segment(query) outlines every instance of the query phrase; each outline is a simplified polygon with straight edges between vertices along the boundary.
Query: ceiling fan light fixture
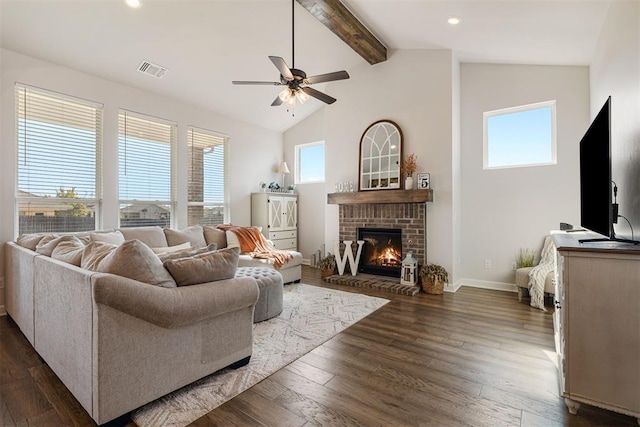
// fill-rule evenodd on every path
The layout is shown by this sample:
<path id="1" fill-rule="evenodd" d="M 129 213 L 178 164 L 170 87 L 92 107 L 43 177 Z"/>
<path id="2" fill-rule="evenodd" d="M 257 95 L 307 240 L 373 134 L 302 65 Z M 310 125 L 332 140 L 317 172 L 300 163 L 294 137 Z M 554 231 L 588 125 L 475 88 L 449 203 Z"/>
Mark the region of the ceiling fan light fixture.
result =
<path id="1" fill-rule="evenodd" d="M 293 99 L 293 94 L 291 89 L 287 87 L 280 92 L 278 96 L 283 103 L 287 103 L 292 97 Z"/>
<path id="2" fill-rule="evenodd" d="M 295 93 L 295 98 L 301 103 L 299 104 L 304 104 L 305 102 L 309 100 L 309 95 L 302 90 L 301 89 L 297 89 Z"/>
<path id="3" fill-rule="evenodd" d="M 296 98 L 295 96 L 291 96 L 287 101 L 284 101 L 284 105 L 289 109 L 294 109 L 296 105 Z"/>

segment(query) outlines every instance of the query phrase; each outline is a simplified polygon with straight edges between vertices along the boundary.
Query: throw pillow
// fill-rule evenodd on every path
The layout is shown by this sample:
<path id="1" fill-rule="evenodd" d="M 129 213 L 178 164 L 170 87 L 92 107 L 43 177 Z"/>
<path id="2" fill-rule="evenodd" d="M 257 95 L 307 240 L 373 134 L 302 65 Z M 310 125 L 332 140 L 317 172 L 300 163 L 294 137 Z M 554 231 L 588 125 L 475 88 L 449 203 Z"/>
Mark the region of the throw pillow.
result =
<path id="1" fill-rule="evenodd" d="M 95 242 L 91 241 L 83 250 L 80 267 L 97 272 L 97 265 L 119 245 L 105 242 Z"/>
<path id="2" fill-rule="evenodd" d="M 239 255 L 239 248 L 226 248 L 219 251 L 205 253 L 188 258 L 183 258 L 166 261 L 164 265 L 174 278 L 178 286 L 185 286 L 216 281 L 235 277 Z"/>
<path id="3" fill-rule="evenodd" d="M 123 235 L 125 240 L 139 240 L 151 248 L 156 247 L 160 247 L 171 246 L 167 241 L 162 228 L 158 226 L 145 226 L 147 227 L 142 227 L 120 228 L 119 230 Z"/>
<path id="4" fill-rule="evenodd" d="M 118 275 L 149 284 L 163 287 L 172 288 L 176 287 L 176 283 L 172 278 L 168 271 L 163 267 L 162 263 L 156 254 L 144 243 L 137 239 L 126 241 L 102 259 L 96 266 L 96 271 Z"/>
<path id="5" fill-rule="evenodd" d="M 207 243 L 204 236 L 203 227 L 199 225 L 195 225 L 186 228 L 180 231 L 169 229 L 164 229 L 166 239 L 169 246 L 174 246 L 186 242 L 190 242 L 192 248 L 197 248 L 206 247 Z"/>
<path id="6" fill-rule="evenodd" d="M 154 253 L 156 254 L 160 254 L 179 251 L 183 251 L 191 248 L 191 246 L 190 242 L 185 242 L 185 243 L 172 246 L 163 247 L 151 248 Z"/>
<path id="7" fill-rule="evenodd" d="M 36 252 L 40 254 L 45 255 L 50 257 L 53 251 L 57 246 L 60 242 L 67 241 L 74 239 L 78 239 L 74 236 L 68 235 L 61 236 L 55 235 L 48 235 L 41 240 L 36 247 Z"/>
<path id="8" fill-rule="evenodd" d="M 227 247 L 227 243 L 225 231 L 214 227 L 208 226 L 203 226 L 205 240 L 207 244 L 215 243 L 219 249 L 225 248 Z"/>
<path id="9" fill-rule="evenodd" d="M 158 254 L 159 259 L 164 263 L 166 261 L 181 258 L 191 257 L 195 255 L 201 254 L 207 252 L 215 251 L 217 248 L 216 244 L 212 244 L 202 248 L 200 248 L 187 250 Z"/>
<path id="10" fill-rule="evenodd" d="M 125 239 L 122 233 L 116 230 L 116 231 L 105 233 L 90 233 L 90 238 L 92 242 L 101 242 L 113 244 L 118 245 L 124 243 Z"/>
<path id="11" fill-rule="evenodd" d="M 19 246 L 35 251 L 38 244 L 43 238 L 45 236 L 42 234 L 21 234 L 16 240 L 16 242 Z"/>
<path id="12" fill-rule="evenodd" d="M 51 256 L 53 258 L 80 267 L 85 246 L 79 238 L 75 236 L 71 236 L 71 239 L 65 241 L 61 241 L 53 250 Z"/>

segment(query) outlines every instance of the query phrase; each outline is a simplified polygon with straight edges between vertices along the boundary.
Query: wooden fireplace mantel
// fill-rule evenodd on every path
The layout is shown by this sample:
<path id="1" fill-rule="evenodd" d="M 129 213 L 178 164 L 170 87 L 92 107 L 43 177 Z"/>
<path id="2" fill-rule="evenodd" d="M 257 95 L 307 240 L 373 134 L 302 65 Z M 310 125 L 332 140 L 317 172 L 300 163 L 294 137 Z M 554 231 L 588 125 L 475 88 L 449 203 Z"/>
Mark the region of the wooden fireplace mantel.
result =
<path id="1" fill-rule="evenodd" d="M 347 204 L 379 204 L 402 203 L 421 203 L 433 201 L 433 189 L 419 190 L 393 190 L 376 190 L 353 192 L 347 192 L 331 193 L 327 195 L 327 203 L 340 205 Z"/>

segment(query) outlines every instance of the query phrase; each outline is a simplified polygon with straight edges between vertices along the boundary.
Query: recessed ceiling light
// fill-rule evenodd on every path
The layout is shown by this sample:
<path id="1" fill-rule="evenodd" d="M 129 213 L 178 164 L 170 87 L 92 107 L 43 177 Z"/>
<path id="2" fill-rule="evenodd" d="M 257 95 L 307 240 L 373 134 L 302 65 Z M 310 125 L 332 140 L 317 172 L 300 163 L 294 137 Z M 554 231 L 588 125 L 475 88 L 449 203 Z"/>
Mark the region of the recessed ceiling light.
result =
<path id="1" fill-rule="evenodd" d="M 124 3 L 128 6 L 135 9 L 140 8 L 141 6 L 140 0 L 124 0 Z"/>
<path id="2" fill-rule="evenodd" d="M 456 17 L 450 17 L 447 22 L 452 25 L 456 25 L 460 23 L 460 19 Z"/>

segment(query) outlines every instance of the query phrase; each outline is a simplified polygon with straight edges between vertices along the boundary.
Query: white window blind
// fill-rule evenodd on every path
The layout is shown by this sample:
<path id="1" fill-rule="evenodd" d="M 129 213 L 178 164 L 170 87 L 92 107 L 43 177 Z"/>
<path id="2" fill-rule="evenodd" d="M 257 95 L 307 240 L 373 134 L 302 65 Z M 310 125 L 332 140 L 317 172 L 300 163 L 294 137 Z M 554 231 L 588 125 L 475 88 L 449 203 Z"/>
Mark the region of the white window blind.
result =
<path id="1" fill-rule="evenodd" d="M 119 188 L 120 210 L 120 227 L 149 226 L 157 225 L 164 227 L 170 227 L 175 203 L 175 175 L 172 169 L 176 138 L 177 124 L 127 111 L 121 110 L 119 114 Z"/>
<path id="2" fill-rule="evenodd" d="M 67 232 L 92 230 L 96 228 L 96 214 L 99 210 L 101 195 L 100 168 L 101 162 L 103 109 L 101 104 L 22 85 L 16 85 L 15 94 L 18 186 L 17 184 L 16 203 L 18 211 L 18 234 L 38 232 Z"/>
<path id="3" fill-rule="evenodd" d="M 202 224 L 209 225 L 221 224 L 228 221 L 229 216 L 228 175 L 227 171 L 229 138 L 211 131 L 188 127 L 188 152 L 189 156 L 188 167 L 188 225 Z"/>

